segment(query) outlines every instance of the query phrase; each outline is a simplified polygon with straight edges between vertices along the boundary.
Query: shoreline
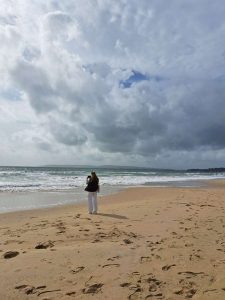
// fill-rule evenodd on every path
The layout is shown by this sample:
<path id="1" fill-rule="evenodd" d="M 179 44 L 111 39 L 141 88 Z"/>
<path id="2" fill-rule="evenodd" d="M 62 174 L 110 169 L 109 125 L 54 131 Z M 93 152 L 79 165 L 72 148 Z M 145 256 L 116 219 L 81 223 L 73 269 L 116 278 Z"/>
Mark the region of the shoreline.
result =
<path id="1" fill-rule="evenodd" d="M 5 210 L 0 210 L 0 215 L 7 213 L 25 211 L 29 211 L 41 209 L 53 208 L 58 206 L 60 207 L 66 205 L 75 205 L 79 203 L 85 202 L 87 197 L 87 192 L 84 192 L 82 187 L 82 189 L 71 191 L 72 190 L 64 191 L 40 191 L 34 192 L 29 191 L 23 192 L 25 191 L 15 192 L 0 192 L 0 201 L 1 205 L 5 205 Z M 118 192 L 122 190 L 121 186 L 114 187 L 109 187 L 103 188 L 103 192 L 101 192 L 101 197 L 113 194 Z M 6 203 L 9 201 L 10 205 Z"/>
<path id="2" fill-rule="evenodd" d="M 43 194 L 46 197 L 42 204 L 38 203 L 38 205 L 33 204 L 33 207 L 24 207 L 10 208 L 0 211 L 0 215 L 19 212 L 28 211 L 48 209 L 53 209 L 57 207 L 70 206 L 87 203 L 85 197 L 87 198 L 86 192 L 82 194 L 78 191 L 79 195 L 77 194 L 77 190 L 73 191 L 69 190 L 63 191 L 59 191 L 42 191 L 32 192 L 28 191 L 26 192 L 22 191 L 18 192 L 0 192 L 0 202 L 2 198 L 8 198 L 3 201 L 11 200 L 12 202 L 12 198 L 24 198 L 29 202 L 29 206 L 31 206 L 30 202 L 33 202 L 29 200 L 37 201 L 36 202 L 43 198 Z M 208 186 L 214 186 L 216 182 L 221 182 L 225 181 L 225 179 L 215 178 L 217 179 L 194 180 L 196 179 L 186 181 L 166 182 L 156 183 L 152 182 L 152 184 L 129 186 L 117 186 L 103 187 L 104 192 L 97 197 L 102 198 L 106 197 L 110 195 L 117 194 L 124 190 L 136 188 L 160 188 L 164 189 L 169 188 L 204 188 Z M 58 197 L 60 199 L 56 202 L 50 205 L 50 200 Z M 68 200 L 63 203 L 60 200 L 64 198 L 68 198 Z M 13 203 L 17 203 L 15 204 L 18 205 L 17 201 Z"/>

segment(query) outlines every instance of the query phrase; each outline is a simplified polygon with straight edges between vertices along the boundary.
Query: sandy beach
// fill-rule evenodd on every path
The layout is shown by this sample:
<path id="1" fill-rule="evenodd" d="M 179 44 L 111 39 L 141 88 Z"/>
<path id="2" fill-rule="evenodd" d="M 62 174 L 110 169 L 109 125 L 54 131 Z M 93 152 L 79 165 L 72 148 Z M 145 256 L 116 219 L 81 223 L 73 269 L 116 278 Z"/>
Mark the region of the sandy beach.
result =
<path id="1" fill-rule="evenodd" d="M 99 215 L 88 215 L 86 203 L 70 206 L 65 206 L 47 209 L 0 214 L 0 299 L 39 299 L 43 300 L 58 299 L 160 299 L 175 300 L 184 299 L 219 300 L 225 299 L 225 181 L 216 181 L 208 187 L 194 188 L 154 188 L 144 187 L 130 188 L 116 194 L 99 198 Z"/>

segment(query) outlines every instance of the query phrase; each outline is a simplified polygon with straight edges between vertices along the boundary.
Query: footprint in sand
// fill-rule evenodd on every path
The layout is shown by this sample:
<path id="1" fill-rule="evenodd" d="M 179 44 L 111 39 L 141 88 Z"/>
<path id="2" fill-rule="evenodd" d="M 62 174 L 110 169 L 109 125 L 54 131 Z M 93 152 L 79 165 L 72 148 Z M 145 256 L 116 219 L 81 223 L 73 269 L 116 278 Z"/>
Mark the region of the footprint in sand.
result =
<path id="1" fill-rule="evenodd" d="M 39 242 L 35 247 L 35 249 L 45 249 L 54 247 L 54 243 L 52 241 L 49 241 L 45 242 Z"/>
<path id="2" fill-rule="evenodd" d="M 196 284 L 193 282 L 188 281 L 184 280 L 180 280 L 179 283 L 179 284 L 183 286 L 182 287 L 178 289 L 174 290 L 174 294 L 179 295 L 181 295 L 185 297 L 186 298 L 191 298 L 195 295 L 197 291 Z"/>
<path id="3" fill-rule="evenodd" d="M 113 263 L 111 264 L 106 264 L 102 266 L 102 268 L 116 266 L 114 267 L 119 267 L 120 265 L 121 264 Z"/>
<path id="4" fill-rule="evenodd" d="M 23 292 L 28 295 L 35 294 L 39 295 L 38 296 L 45 293 L 50 292 L 54 292 L 52 291 L 42 291 L 47 288 L 46 287 L 45 285 L 34 287 L 35 286 L 25 285 L 19 285 L 14 288 Z M 59 290 L 53 290 L 56 291 L 61 291 Z"/>
<path id="5" fill-rule="evenodd" d="M 132 285 L 128 288 L 131 290 L 135 290 L 132 292 L 133 293 L 129 295 L 128 298 L 130 300 L 140 299 L 141 298 L 137 295 L 140 295 L 141 291 L 141 289 L 139 285 Z"/>
<path id="6" fill-rule="evenodd" d="M 124 282 L 126 283 L 121 283 L 120 286 L 123 287 L 127 287 L 131 285 L 131 283 L 129 282 Z"/>
<path id="7" fill-rule="evenodd" d="M 187 231 L 191 230 L 193 228 L 189 228 L 185 227 L 184 230 Z"/>
<path id="8" fill-rule="evenodd" d="M 161 290 L 164 283 L 156 278 L 153 274 L 146 274 L 148 275 L 143 275 L 139 276 L 139 279 L 136 284 L 129 285 L 129 289 L 135 291 L 127 297 L 129 298 L 127 299 L 150 299 L 148 298 L 155 299 L 162 299 L 164 298 L 163 294 Z M 147 291 L 147 296 L 146 294 Z M 146 296 L 143 295 L 145 294 Z"/>
<path id="9" fill-rule="evenodd" d="M 170 264 L 172 265 L 166 265 L 162 267 L 163 272 L 164 271 L 168 271 L 171 267 L 177 266 L 174 264 Z"/>
<path id="10" fill-rule="evenodd" d="M 178 272 L 178 275 L 183 275 L 188 279 L 193 278 L 191 277 L 195 277 L 199 275 L 203 275 L 205 276 L 207 275 L 203 272 L 196 272 L 188 271 L 184 271 L 182 272 Z"/>
<path id="11" fill-rule="evenodd" d="M 142 263 L 151 262 L 152 260 L 152 258 L 148 256 L 141 256 L 140 259 L 140 263 Z"/>
<path id="12" fill-rule="evenodd" d="M 84 266 L 81 266 L 77 267 L 77 268 L 70 271 L 72 274 L 76 274 L 83 270 L 85 267 Z"/>
<path id="13" fill-rule="evenodd" d="M 106 259 L 109 261 L 114 261 L 115 259 L 119 259 L 121 257 L 118 255 L 111 258 Z"/>
<path id="14" fill-rule="evenodd" d="M 96 239 L 91 242 L 94 243 L 101 242 L 101 240 L 100 239 Z"/>
<path id="15" fill-rule="evenodd" d="M 6 245 L 14 243 L 22 244 L 24 241 L 14 240 L 7 240 L 2 244 L 5 245 Z"/>
<path id="16" fill-rule="evenodd" d="M 19 256 L 19 252 L 17 251 L 9 251 L 5 253 L 4 252 L 3 256 L 5 259 L 9 259 L 17 256 L 18 254 Z"/>
<path id="17" fill-rule="evenodd" d="M 96 283 L 92 285 L 90 285 L 87 287 L 83 289 L 82 290 L 83 294 L 93 294 L 93 295 L 100 292 L 102 287 L 105 284 L 101 283 Z"/>
<path id="18" fill-rule="evenodd" d="M 135 271 L 131 273 L 131 275 L 136 276 L 140 275 L 140 272 L 136 271 Z"/>
<path id="19" fill-rule="evenodd" d="M 124 239 L 123 241 L 125 244 L 129 244 L 134 243 L 132 241 L 128 239 Z"/>
<path id="20" fill-rule="evenodd" d="M 191 261 L 203 259 L 201 255 L 198 253 L 202 251 L 200 249 L 199 248 L 198 250 L 194 250 L 193 249 L 192 254 L 189 255 L 189 260 Z"/>
<path id="21" fill-rule="evenodd" d="M 65 295 L 69 296 L 73 296 L 77 293 L 75 291 L 71 291 L 69 293 L 68 291 Z"/>

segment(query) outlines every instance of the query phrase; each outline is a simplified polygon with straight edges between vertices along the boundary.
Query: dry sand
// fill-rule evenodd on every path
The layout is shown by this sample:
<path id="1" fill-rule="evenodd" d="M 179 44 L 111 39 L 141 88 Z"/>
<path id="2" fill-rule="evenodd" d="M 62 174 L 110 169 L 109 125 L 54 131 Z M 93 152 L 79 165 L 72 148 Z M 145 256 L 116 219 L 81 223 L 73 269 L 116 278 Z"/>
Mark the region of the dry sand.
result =
<path id="1" fill-rule="evenodd" d="M 131 188 L 114 195 L 100 198 L 99 203 L 100 210 L 98 215 L 89 215 L 85 204 L 40 210 L 11 213 L 0 215 L 0 300 L 17 299 L 158 299 L 176 300 L 180 299 L 225 300 L 225 185 L 223 181 L 206 188 Z"/>

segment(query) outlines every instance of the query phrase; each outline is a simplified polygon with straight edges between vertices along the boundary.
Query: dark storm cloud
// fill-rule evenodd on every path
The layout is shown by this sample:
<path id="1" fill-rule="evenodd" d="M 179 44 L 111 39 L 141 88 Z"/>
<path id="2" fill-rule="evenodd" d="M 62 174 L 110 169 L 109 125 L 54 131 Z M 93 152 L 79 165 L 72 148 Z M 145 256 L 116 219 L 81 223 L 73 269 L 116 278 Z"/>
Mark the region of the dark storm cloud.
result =
<path id="1" fill-rule="evenodd" d="M 14 69 L 11 73 L 13 79 L 16 85 L 17 85 L 28 94 L 30 102 L 33 107 L 37 113 L 44 113 L 50 111 L 56 107 L 56 103 L 54 102 L 54 98 L 56 95 L 50 84 L 49 80 L 46 75 L 45 71 L 38 67 L 23 61 L 19 61 Z"/>
<path id="2" fill-rule="evenodd" d="M 50 127 L 52 133 L 57 141 L 68 146 L 72 146 L 84 144 L 87 139 L 86 136 L 82 135 L 82 132 L 76 129 L 75 126 L 61 123 L 58 123 L 56 120 L 55 122 L 52 120 Z"/>
<path id="3" fill-rule="evenodd" d="M 163 93 L 153 100 L 151 96 L 151 91 L 144 97 L 140 94 L 136 99 L 136 107 L 134 111 L 129 104 L 121 110 L 109 109 L 109 111 L 102 110 L 96 113 L 95 121 L 98 125 L 89 124 L 89 130 L 93 132 L 102 150 L 107 151 L 135 152 L 145 155 L 152 153 L 158 153 L 170 150 L 195 150 L 202 147 L 221 149 L 225 148 L 225 87 L 216 81 L 202 82 L 200 84 L 192 83 L 192 92 L 186 86 L 180 86 L 176 84 L 175 88 L 182 89 L 183 94 L 175 100 L 173 98 L 165 99 L 165 94 L 170 94 L 171 87 L 167 87 Z M 104 119 L 108 115 L 108 122 Z"/>

